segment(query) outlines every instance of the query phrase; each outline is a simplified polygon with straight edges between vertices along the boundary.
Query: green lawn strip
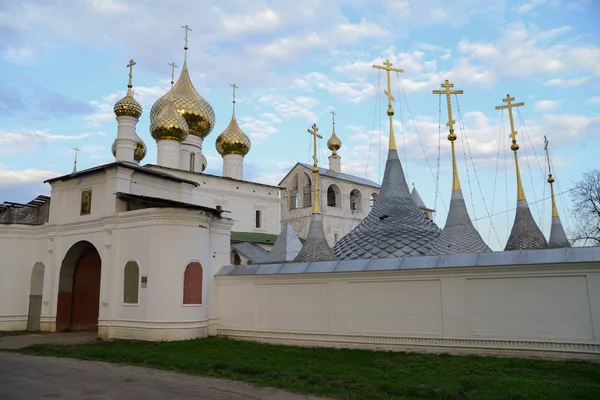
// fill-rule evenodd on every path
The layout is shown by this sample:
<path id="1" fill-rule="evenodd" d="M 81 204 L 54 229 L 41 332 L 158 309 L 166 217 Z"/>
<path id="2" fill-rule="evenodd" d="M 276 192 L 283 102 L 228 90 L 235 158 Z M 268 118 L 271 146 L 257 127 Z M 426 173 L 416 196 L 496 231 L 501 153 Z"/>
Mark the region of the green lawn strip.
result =
<path id="1" fill-rule="evenodd" d="M 36 331 L 0 331 L 0 337 L 17 336 L 27 335 L 36 334 L 43 334 L 48 332 Z"/>
<path id="2" fill-rule="evenodd" d="M 280 346 L 218 338 L 208 338 L 178 342 L 149 342 L 115 341 L 68 345 L 35 345 L 19 351 L 26 354 L 67 357 L 119 363 L 186 372 L 194 374 L 238 380 L 265 386 L 277 387 L 298 392 L 344 399 L 600 399 L 600 364 L 466 356 L 437 355 L 378 351 Z"/>

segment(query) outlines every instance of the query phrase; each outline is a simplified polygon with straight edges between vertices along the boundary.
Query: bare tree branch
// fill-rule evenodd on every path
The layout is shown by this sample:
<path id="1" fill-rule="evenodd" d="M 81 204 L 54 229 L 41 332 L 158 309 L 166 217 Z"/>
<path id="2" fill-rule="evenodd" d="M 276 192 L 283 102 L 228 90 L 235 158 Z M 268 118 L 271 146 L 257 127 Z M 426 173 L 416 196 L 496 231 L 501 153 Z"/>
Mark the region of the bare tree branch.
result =
<path id="1" fill-rule="evenodd" d="M 574 216 L 576 220 L 574 228 L 571 235 L 573 242 L 586 246 L 600 246 L 600 170 L 595 169 L 584 173 L 582 180 L 576 183 L 572 191 L 573 206 Z"/>

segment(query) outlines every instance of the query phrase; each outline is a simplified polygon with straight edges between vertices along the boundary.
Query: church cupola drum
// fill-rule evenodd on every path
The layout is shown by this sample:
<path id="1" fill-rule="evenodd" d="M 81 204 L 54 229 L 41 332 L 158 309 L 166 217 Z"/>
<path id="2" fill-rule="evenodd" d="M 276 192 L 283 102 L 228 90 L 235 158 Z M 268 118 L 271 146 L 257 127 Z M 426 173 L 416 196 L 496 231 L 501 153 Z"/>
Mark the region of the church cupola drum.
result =
<path id="1" fill-rule="evenodd" d="M 337 154 L 342 145 L 340 138 L 336 135 L 335 126 L 335 111 L 331 111 L 332 117 L 332 133 L 331 137 L 327 140 L 327 147 L 333 152 L 329 157 L 329 169 L 330 169 L 336 172 L 341 172 L 341 156 Z"/>
<path id="2" fill-rule="evenodd" d="M 394 112 L 392 105 L 394 98 L 391 93 L 390 71 L 403 72 L 399 69 L 391 68 L 392 64 L 387 60 L 382 67 L 374 64 L 374 68 L 382 69 L 387 72 L 387 87 L 388 107 L 387 114 L 389 118 L 390 133 L 389 140 L 389 150 L 379 197 L 367 217 L 353 230 L 336 243 L 333 250 L 338 259 L 380 258 L 424 255 L 429 252 L 432 240 L 436 239 L 440 234 L 440 230 L 435 223 L 428 219 L 419 208 L 411 196 L 397 152 L 392 119 Z"/>
<path id="3" fill-rule="evenodd" d="M 235 94 L 238 87 L 232 83 L 233 93 L 233 109 L 231 121 L 227 127 L 217 138 L 215 143 L 216 149 L 223 158 L 223 176 L 241 180 L 243 179 L 243 160 L 250 150 L 251 146 L 251 142 L 248 136 L 242 131 L 237 122 L 235 114 Z"/>

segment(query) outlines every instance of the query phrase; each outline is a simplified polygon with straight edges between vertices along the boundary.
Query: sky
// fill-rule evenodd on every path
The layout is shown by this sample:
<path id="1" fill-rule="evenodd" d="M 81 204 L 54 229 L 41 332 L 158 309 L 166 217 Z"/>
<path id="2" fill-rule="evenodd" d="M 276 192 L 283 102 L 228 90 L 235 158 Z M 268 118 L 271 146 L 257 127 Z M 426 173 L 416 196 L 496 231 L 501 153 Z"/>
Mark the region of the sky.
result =
<path id="1" fill-rule="evenodd" d="M 516 202 L 516 183 L 507 112 L 494 110 L 508 94 L 526 104 L 514 113 L 524 189 L 536 220 L 548 238 L 551 212 L 543 136 L 548 139 L 559 209 L 567 233 L 573 226 L 568 189 L 589 169 L 598 168 L 597 156 L 600 146 L 600 0 L 418 0 L 274 1 L 42 0 L 8 0 L 0 5 L 0 201 L 26 202 L 51 190 L 42 180 L 72 172 L 75 147 L 79 147 L 78 170 L 114 161 L 110 148 L 116 136 L 116 120 L 111 108 L 126 92 L 129 59 L 134 58 L 133 81 L 136 97 L 144 109 L 136 130 L 149 149 L 143 163 L 156 163 L 156 145 L 149 132 L 149 112 L 153 102 L 169 90 L 170 62 L 183 66 L 184 24 L 190 25 L 188 62 L 191 78 L 199 93 L 211 103 L 217 117 L 215 126 L 202 148 L 208 160 L 207 173 L 222 174 L 222 161 L 213 144 L 231 118 L 232 83 L 236 83 L 236 118 L 253 143 L 244 163 L 244 179 L 276 185 L 296 162 L 312 162 L 311 137 L 306 130 L 315 122 L 324 138 L 318 145 L 319 162 L 326 166 L 329 153 L 325 143 L 332 130 L 331 111 L 336 111 L 336 132 L 342 141 L 342 171 L 381 182 L 389 137 L 385 73 L 371 67 L 388 59 L 404 73 L 392 73 L 396 140 L 409 186 L 414 182 L 426 204 L 436 210 L 435 221 L 443 228 L 451 192 L 451 163 L 445 98 L 432 94 L 447 79 L 465 93 L 452 97 L 460 181 L 470 214 L 485 241 L 496 251 L 504 247 L 512 224 Z"/>

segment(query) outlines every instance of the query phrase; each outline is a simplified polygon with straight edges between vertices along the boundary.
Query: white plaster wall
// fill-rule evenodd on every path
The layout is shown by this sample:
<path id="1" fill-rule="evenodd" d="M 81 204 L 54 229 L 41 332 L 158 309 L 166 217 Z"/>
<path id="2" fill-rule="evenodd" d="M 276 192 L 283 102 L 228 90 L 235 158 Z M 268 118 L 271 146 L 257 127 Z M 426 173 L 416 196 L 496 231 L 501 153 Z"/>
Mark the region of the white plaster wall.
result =
<path id="1" fill-rule="evenodd" d="M 152 185 L 152 190 L 144 177 L 136 183 L 132 183 L 132 190 L 136 193 L 142 194 L 141 189 L 145 190 L 146 195 L 153 195 L 149 193 L 160 193 L 161 197 L 187 202 L 213 208 L 218 205 L 228 212 L 225 216 L 234 220 L 232 231 L 265 233 L 272 234 L 279 234 L 281 230 L 280 218 L 281 214 L 281 201 L 277 187 L 205 174 L 200 174 L 181 170 L 161 168 L 155 165 L 151 168 L 185 179 L 197 182 L 199 187 L 191 187 L 191 185 L 174 183 L 183 187 L 190 187 L 190 193 L 179 196 L 177 192 L 170 193 L 171 189 L 162 182 L 163 188 Z M 257 229 L 255 220 L 256 210 L 260 210 L 262 216 L 261 227 Z"/>
<path id="2" fill-rule="evenodd" d="M 22 330 L 26 329 L 29 303 L 31 273 L 36 262 L 42 262 L 46 268 L 46 243 L 45 228 L 41 227 L 18 226 L 0 226 L 0 330 Z M 44 274 L 48 274 L 47 267 Z"/>
<path id="3" fill-rule="evenodd" d="M 240 338 L 305 345 L 341 346 L 441 351 L 451 348 L 468 352 L 493 354 L 497 351 L 530 351 L 565 352 L 600 356 L 600 263 L 590 265 L 562 265 L 531 267 L 479 267 L 326 274 L 307 274 L 228 276 L 217 277 L 219 296 L 219 334 Z"/>

